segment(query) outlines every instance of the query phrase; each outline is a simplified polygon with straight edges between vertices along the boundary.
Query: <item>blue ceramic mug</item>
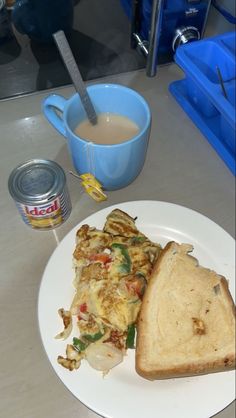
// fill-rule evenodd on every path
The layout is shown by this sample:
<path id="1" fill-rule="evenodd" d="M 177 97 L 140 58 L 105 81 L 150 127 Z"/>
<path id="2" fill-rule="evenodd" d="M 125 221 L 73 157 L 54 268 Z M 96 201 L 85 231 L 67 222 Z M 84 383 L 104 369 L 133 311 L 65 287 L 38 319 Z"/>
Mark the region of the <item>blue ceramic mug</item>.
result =
<path id="1" fill-rule="evenodd" d="M 62 30 L 67 33 L 71 30 L 73 23 L 73 0 L 17 0 L 12 11 L 12 20 L 14 25 L 19 32 L 28 35 L 33 40 L 41 42 L 53 42 L 52 33 Z"/>
<path id="2" fill-rule="evenodd" d="M 151 125 L 151 113 L 148 105 L 142 96 L 132 89 L 116 84 L 95 84 L 87 87 L 88 93 L 92 101 L 97 114 L 106 112 L 118 114 L 126 117 L 138 125 L 139 131 L 136 136 L 127 141 L 112 145 L 104 144 L 99 144 L 87 141 L 77 136 L 74 132 L 77 125 L 87 117 L 78 94 L 76 94 L 67 100 L 61 96 L 53 94 L 47 97 L 42 104 L 42 109 L 49 122 L 66 138 L 70 154 L 76 171 L 81 174 L 90 172 L 101 182 L 105 190 L 114 190 L 122 188 L 131 183 L 138 175 L 142 170 L 145 160 Z"/>

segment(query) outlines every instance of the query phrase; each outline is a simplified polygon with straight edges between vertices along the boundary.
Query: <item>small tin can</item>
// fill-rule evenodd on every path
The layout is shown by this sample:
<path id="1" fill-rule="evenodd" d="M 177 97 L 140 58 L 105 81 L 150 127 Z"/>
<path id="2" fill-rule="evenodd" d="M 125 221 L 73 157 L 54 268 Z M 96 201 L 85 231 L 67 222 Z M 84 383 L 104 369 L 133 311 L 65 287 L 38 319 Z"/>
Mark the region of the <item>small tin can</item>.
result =
<path id="1" fill-rule="evenodd" d="M 16 167 L 11 173 L 9 177 L 8 184 L 9 191 L 16 204 L 24 222 L 28 225 L 35 229 L 42 230 L 47 230 L 52 229 L 60 225 L 69 217 L 71 210 L 71 203 L 66 183 L 66 177 L 64 171 L 56 162 L 42 159 L 32 159 Z"/>

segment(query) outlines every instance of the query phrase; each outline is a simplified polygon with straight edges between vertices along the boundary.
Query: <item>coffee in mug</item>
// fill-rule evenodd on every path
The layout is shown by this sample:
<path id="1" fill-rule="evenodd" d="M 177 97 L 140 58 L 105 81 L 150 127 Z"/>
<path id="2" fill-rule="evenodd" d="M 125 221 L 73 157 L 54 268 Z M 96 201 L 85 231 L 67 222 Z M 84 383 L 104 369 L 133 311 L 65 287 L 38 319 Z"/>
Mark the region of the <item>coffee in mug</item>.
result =
<path id="1" fill-rule="evenodd" d="M 117 144 L 129 140 L 133 137 L 138 134 L 139 128 L 137 124 L 130 119 L 124 116 L 115 113 L 106 112 L 97 115 L 97 124 L 93 125 L 87 118 L 78 124 L 75 129 L 74 132 L 77 136 L 86 140 L 91 141 L 97 144 Z"/>

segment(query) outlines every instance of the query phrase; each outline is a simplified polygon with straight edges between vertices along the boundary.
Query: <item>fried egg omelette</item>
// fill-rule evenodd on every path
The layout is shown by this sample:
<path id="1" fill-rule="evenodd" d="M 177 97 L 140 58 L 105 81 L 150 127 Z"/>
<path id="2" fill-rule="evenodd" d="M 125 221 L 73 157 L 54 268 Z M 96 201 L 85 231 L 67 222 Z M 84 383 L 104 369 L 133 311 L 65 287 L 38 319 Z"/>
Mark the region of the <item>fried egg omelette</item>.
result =
<path id="1" fill-rule="evenodd" d="M 135 224 L 135 219 L 119 209 L 115 209 L 107 216 L 103 231 L 85 224 L 76 233 L 76 245 L 73 255 L 75 274 L 74 282 L 75 294 L 69 311 L 65 311 L 61 308 L 59 312 L 64 324 L 64 331 L 58 334 L 57 338 L 67 338 L 72 329 L 72 318 L 76 318 L 77 336 L 73 338 L 73 343 L 66 346 L 66 357 L 58 356 L 58 363 L 70 370 L 77 369 L 80 365 L 81 359 L 86 358 L 90 365 L 96 369 L 106 372 L 121 362 L 127 348 L 134 348 L 135 326 L 140 309 L 143 297 L 152 269 L 153 264 L 156 260 L 161 250 L 160 245 L 152 242 L 138 230 Z"/>

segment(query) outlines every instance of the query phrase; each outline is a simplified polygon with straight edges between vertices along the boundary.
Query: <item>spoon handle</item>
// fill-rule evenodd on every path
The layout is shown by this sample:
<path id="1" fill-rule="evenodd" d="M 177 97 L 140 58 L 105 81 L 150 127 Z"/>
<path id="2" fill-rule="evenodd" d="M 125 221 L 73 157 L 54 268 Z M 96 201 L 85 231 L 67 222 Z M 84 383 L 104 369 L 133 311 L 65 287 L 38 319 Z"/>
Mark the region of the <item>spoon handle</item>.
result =
<path id="1" fill-rule="evenodd" d="M 80 72 L 73 55 L 67 40 L 63 31 L 61 30 L 53 34 L 53 36 L 61 56 L 67 69 L 69 73 L 75 88 L 79 95 L 88 117 L 89 120 L 94 126 L 97 122 L 97 116 L 93 105 L 87 91 Z"/>
<path id="2" fill-rule="evenodd" d="M 224 84 L 224 83 L 221 72 L 218 66 L 216 68 L 219 80 L 221 86 L 222 92 L 225 98 L 228 99 L 228 98 Z"/>

